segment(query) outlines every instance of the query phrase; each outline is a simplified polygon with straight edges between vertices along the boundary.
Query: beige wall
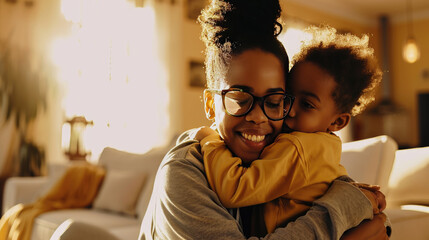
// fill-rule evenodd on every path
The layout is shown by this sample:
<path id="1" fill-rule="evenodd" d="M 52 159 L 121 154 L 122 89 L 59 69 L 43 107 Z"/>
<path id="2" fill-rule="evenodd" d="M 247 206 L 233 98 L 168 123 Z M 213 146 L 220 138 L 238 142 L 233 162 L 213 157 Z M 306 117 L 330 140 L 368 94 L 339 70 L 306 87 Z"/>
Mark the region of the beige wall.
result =
<path id="1" fill-rule="evenodd" d="M 191 20 L 183 16 L 184 23 L 183 26 L 183 33 L 182 37 L 183 41 L 183 47 L 182 45 L 183 52 L 181 64 L 184 73 L 182 82 L 181 83 L 181 90 L 183 91 L 182 105 L 179 109 L 182 109 L 180 118 L 182 123 L 179 131 L 183 131 L 189 129 L 205 125 L 208 126 L 212 123 L 205 118 L 203 106 L 202 95 L 204 88 L 194 87 L 190 87 L 189 82 L 190 75 L 189 68 L 189 63 L 191 60 L 204 62 L 204 43 L 199 39 L 201 30 L 200 25 L 193 20 Z M 172 101 L 173 105 L 174 101 Z"/>
<path id="2" fill-rule="evenodd" d="M 338 29 L 350 31 L 356 34 L 368 33 L 373 31 L 375 26 L 367 26 L 364 23 L 360 23 L 330 14 L 319 11 L 306 6 L 302 5 L 286 0 L 281 0 L 282 12 L 282 16 L 297 18 L 307 22 L 308 23 L 317 25 L 322 24 L 327 24 Z"/>

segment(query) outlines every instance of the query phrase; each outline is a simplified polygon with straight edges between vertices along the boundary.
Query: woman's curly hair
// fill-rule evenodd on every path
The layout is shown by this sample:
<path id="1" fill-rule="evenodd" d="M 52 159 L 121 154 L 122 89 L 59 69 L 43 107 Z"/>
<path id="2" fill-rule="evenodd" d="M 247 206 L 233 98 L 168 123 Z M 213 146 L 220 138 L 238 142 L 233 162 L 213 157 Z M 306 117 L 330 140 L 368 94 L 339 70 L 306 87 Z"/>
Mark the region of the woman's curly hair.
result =
<path id="1" fill-rule="evenodd" d="M 374 101 L 375 89 L 381 81 L 382 73 L 375 58 L 373 49 L 367 45 L 369 38 L 366 34 L 360 38 L 351 34 L 340 34 L 332 27 L 325 26 L 323 27 L 309 27 L 306 31 L 312 33 L 313 38 L 307 42 L 304 42 L 301 52 L 295 55 L 292 62 L 294 66 L 302 62 L 311 62 L 323 69 L 333 77 L 337 84 L 333 92 L 333 97 L 340 112 L 350 113 L 354 116 L 362 112 L 370 102 Z M 288 80 L 289 82 L 293 77 L 294 67 L 291 71 L 291 76 Z"/>
<path id="2" fill-rule="evenodd" d="M 224 78 L 228 70 L 231 58 L 249 49 L 259 49 L 274 54 L 281 62 L 284 66 L 285 74 L 288 72 L 289 62 L 288 56 L 284 47 L 277 37 L 282 30 L 282 26 L 277 20 L 281 14 L 281 8 L 278 0 L 212 0 L 210 4 L 204 9 L 198 19 L 202 27 L 202 31 L 201 38 L 205 44 L 206 48 L 205 52 L 206 58 L 205 63 L 207 82 L 208 88 L 219 88 L 221 82 Z"/>

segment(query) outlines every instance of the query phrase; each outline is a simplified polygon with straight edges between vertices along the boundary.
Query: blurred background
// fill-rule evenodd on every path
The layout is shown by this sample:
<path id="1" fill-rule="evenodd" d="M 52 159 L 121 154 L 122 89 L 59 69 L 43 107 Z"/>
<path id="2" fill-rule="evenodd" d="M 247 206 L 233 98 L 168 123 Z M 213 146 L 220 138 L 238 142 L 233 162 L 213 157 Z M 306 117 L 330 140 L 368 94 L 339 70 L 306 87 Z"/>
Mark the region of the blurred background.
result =
<path id="1" fill-rule="evenodd" d="M 65 162 L 71 159 L 84 159 L 95 162 L 102 149 L 107 146 L 127 151 L 141 153 L 155 147 L 164 145 L 184 130 L 210 124 L 205 118 L 201 97 L 205 85 L 203 44 L 199 38 L 201 30 L 195 19 L 207 1 L 201 0 L 0 0 L 0 175 L 42 175 L 45 163 Z M 328 24 L 343 32 L 350 32 L 357 35 L 368 34 L 384 75 L 376 100 L 364 114 L 354 119 L 351 125 L 340 134 L 344 142 L 386 134 L 394 138 L 401 148 L 429 146 L 429 54 L 429 0 L 314 0 L 310 1 L 280 0 L 283 11 L 282 20 L 285 29 L 280 37 L 291 57 L 300 50 L 301 40 L 308 37 L 302 30 L 310 25 Z"/>

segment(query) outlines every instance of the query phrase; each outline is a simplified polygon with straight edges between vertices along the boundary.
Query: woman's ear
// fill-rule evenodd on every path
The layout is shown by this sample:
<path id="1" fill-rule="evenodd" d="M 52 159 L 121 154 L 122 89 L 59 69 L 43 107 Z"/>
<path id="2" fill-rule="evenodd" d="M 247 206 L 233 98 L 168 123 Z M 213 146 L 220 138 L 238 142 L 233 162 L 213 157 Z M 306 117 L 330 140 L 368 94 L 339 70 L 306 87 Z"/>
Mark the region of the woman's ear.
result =
<path id="1" fill-rule="evenodd" d="M 332 132 L 334 131 L 338 131 L 342 129 L 346 126 L 347 126 L 351 119 L 351 114 L 347 113 L 342 113 L 338 115 L 334 122 L 333 121 L 329 127 L 328 126 L 328 131 Z"/>
<path id="2" fill-rule="evenodd" d="M 206 116 L 207 119 L 213 121 L 214 121 L 215 117 L 215 111 L 214 100 L 214 96 L 212 92 L 205 89 L 203 95 L 204 93 L 204 108 Z"/>

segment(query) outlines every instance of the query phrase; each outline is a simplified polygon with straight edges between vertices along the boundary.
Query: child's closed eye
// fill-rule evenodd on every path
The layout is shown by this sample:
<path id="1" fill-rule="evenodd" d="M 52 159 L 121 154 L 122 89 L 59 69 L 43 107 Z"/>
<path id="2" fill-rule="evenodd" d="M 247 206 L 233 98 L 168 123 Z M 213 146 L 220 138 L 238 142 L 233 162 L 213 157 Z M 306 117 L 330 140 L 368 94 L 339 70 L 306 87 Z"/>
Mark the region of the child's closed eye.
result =
<path id="1" fill-rule="evenodd" d="M 300 103 L 301 107 L 305 110 L 309 110 L 317 108 L 312 104 L 312 103 L 306 100 L 304 100 L 300 101 Z"/>

